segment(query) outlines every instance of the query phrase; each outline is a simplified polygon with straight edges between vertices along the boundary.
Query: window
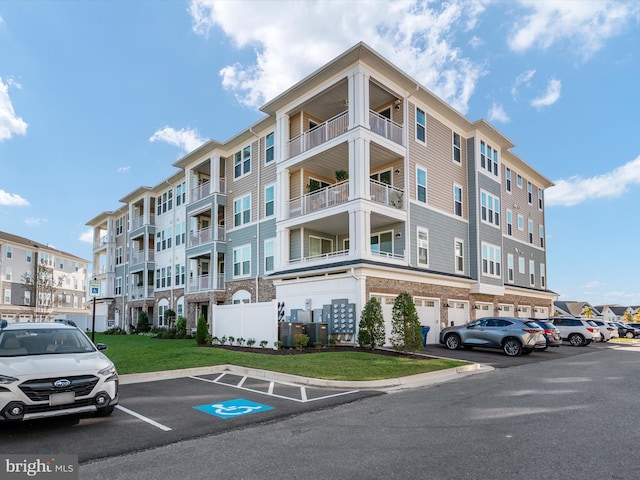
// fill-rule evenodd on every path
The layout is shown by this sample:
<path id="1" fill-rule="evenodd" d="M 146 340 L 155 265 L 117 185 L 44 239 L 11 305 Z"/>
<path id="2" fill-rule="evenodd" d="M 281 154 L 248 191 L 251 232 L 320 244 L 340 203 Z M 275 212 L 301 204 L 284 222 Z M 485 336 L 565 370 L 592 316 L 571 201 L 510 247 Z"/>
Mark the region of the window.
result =
<path id="1" fill-rule="evenodd" d="M 31 305 L 31 292 L 27 290 L 25 291 L 24 292 L 24 305 Z"/>
<path id="2" fill-rule="evenodd" d="M 544 227 L 543 225 L 539 225 L 539 237 L 540 247 L 543 248 L 544 248 Z"/>
<path id="3" fill-rule="evenodd" d="M 525 261 L 524 257 L 519 257 L 519 273 L 521 274 L 525 274 Z"/>
<path id="4" fill-rule="evenodd" d="M 370 240 L 370 244 L 372 253 L 377 254 L 385 255 L 389 256 L 393 254 L 393 232 L 389 231 L 371 235 Z"/>
<path id="5" fill-rule="evenodd" d="M 30 284 L 31 282 L 31 273 L 30 271 L 26 271 L 24 275 L 26 284 Z"/>
<path id="6" fill-rule="evenodd" d="M 115 278 L 114 288 L 114 292 L 116 296 L 118 296 L 122 295 L 122 277 L 119 277 Z"/>
<path id="7" fill-rule="evenodd" d="M 428 254 L 429 248 L 429 238 L 428 231 L 423 229 L 417 229 L 417 238 L 418 260 L 418 264 L 421 265 L 428 266 L 429 262 L 429 258 Z"/>
<path id="8" fill-rule="evenodd" d="M 545 264 L 540 264 L 540 274 L 541 288 L 546 288 L 546 269 Z"/>
<path id="9" fill-rule="evenodd" d="M 416 140 L 422 143 L 426 143 L 426 116 L 424 111 L 416 107 Z"/>
<path id="10" fill-rule="evenodd" d="M 116 250 L 116 265 L 119 265 L 123 263 L 123 247 L 117 247 Z"/>
<path id="11" fill-rule="evenodd" d="M 533 222 L 530 218 L 528 221 L 528 231 L 529 243 L 532 244 L 533 244 Z"/>
<path id="12" fill-rule="evenodd" d="M 265 194 L 264 192 L 265 200 L 265 211 L 264 215 L 267 217 L 274 215 L 275 211 L 275 185 L 270 185 L 265 188 Z"/>
<path id="13" fill-rule="evenodd" d="M 124 217 L 121 217 L 116 220 L 116 236 L 122 235 L 123 231 L 124 221 Z"/>
<path id="14" fill-rule="evenodd" d="M 507 226 L 507 234 L 508 236 L 512 236 L 513 232 L 512 233 L 513 214 L 511 210 L 507 208 L 506 212 Z"/>
<path id="15" fill-rule="evenodd" d="M 233 261 L 234 277 L 243 277 L 251 275 L 251 245 L 246 245 L 239 247 L 233 249 Z"/>
<path id="16" fill-rule="evenodd" d="M 481 194 L 481 220 L 485 223 L 494 224 L 492 225 L 499 226 L 500 224 L 500 202 L 498 198 L 486 192 L 482 191 Z"/>
<path id="17" fill-rule="evenodd" d="M 184 265 L 176 265 L 175 268 L 175 274 L 174 285 L 176 286 L 184 284 Z"/>
<path id="18" fill-rule="evenodd" d="M 176 206 L 180 206 L 181 204 L 186 203 L 186 182 L 183 182 L 183 183 L 177 186 L 176 189 Z"/>
<path id="19" fill-rule="evenodd" d="M 517 177 L 517 186 L 518 188 L 522 188 L 523 186 L 523 181 L 522 176 L 518 174 Z"/>
<path id="20" fill-rule="evenodd" d="M 482 242 L 482 271 L 483 275 L 492 277 L 499 278 L 501 274 L 501 251 L 500 247 Z"/>
<path id="21" fill-rule="evenodd" d="M 235 200 L 234 201 L 234 226 L 240 226 L 249 223 L 251 219 L 251 197 L 252 196 L 248 195 Z"/>
<path id="22" fill-rule="evenodd" d="M 11 289 L 5 289 L 4 292 L 4 303 L 6 304 L 10 304 L 11 302 Z"/>
<path id="23" fill-rule="evenodd" d="M 507 280 L 510 284 L 514 282 L 514 259 L 513 254 L 508 254 L 507 258 L 508 262 L 508 275 Z"/>
<path id="24" fill-rule="evenodd" d="M 323 238 L 310 236 L 309 241 L 309 257 L 317 257 L 329 253 L 333 252 L 333 244 L 332 240 L 327 239 Z"/>
<path id="25" fill-rule="evenodd" d="M 242 151 L 235 153 L 234 158 L 234 178 L 238 178 L 251 172 L 251 145 L 245 147 Z"/>
<path id="26" fill-rule="evenodd" d="M 5 267 L 5 280 L 7 281 L 11 281 L 12 274 L 12 270 L 11 267 Z"/>
<path id="27" fill-rule="evenodd" d="M 520 214 L 519 213 L 517 217 L 518 223 L 518 230 L 520 231 L 524 231 L 524 217 Z"/>
<path id="28" fill-rule="evenodd" d="M 462 191 L 462 187 L 454 184 L 454 214 L 461 217 L 463 216 Z"/>
<path id="29" fill-rule="evenodd" d="M 543 190 L 540 188 L 538 188 L 538 206 L 539 210 L 543 211 Z"/>
<path id="30" fill-rule="evenodd" d="M 7 246 L 6 249 L 6 258 L 10 259 L 11 257 L 12 259 L 12 246 Z"/>
<path id="31" fill-rule="evenodd" d="M 162 233 L 158 232 L 156 234 L 156 252 L 160 252 L 161 250 L 161 234 Z"/>
<path id="32" fill-rule="evenodd" d="M 481 140 L 480 147 L 480 165 L 482 169 L 486 169 L 489 173 L 493 173 L 496 177 L 498 174 L 498 152 L 489 145 L 482 141 Z"/>
<path id="33" fill-rule="evenodd" d="M 461 139 L 460 135 L 454 132 L 453 133 L 453 161 L 458 162 L 456 163 L 461 163 Z"/>
<path id="34" fill-rule="evenodd" d="M 251 303 L 251 295 L 248 291 L 244 290 L 238 290 L 232 297 L 232 304 L 247 304 Z"/>
<path id="35" fill-rule="evenodd" d="M 264 272 L 270 272 L 274 271 L 275 251 L 275 239 L 269 239 L 264 242 Z"/>
<path id="36" fill-rule="evenodd" d="M 419 168 L 417 170 L 417 189 L 416 196 L 418 201 L 425 203 L 427 202 L 427 174 L 426 170 Z"/>
<path id="37" fill-rule="evenodd" d="M 389 169 L 384 171 L 373 173 L 375 174 L 370 175 L 370 180 L 374 180 L 387 185 L 391 185 L 392 183 L 392 173 L 391 169 Z"/>
<path id="38" fill-rule="evenodd" d="M 274 134 L 273 132 L 269 134 L 268 134 L 265 139 L 265 162 L 268 163 L 274 160 L 275 156 L 274 147 Z"/>
<path id="39" fill-rule="evenodd" d="M 533 196 L 532 191 L 532 186 L 531 182 L 527 182 L 527 198 L 528 204 L 532 205 Z"/>
<path id="40" fill-rule="evenodd" d="M 26 252 L 26 261 L 27 263 L 31 263 L 32 261 L 32 251 L 28 250 Z"/>
<path id="41" fill-rule="evenodd" d="M 530 286 L 535 286 L 535 264 L 534 260 L 530 260 L 529 263 L 530 284 Z"/>
<path id="42" fill-rule="evenodd" d="M 464 273 L 464 245 L 462 240 L 455 239 L 454 244 L 455 266 L 456 273 Z"/>
<path id="43" fill-rule="evenodd" d="M 168 326 L 167 320 L 166 317 L 166 313 L 169 308 L 168 304 L 164 303 L 166 304 L 162 304 L 158 305 L 158 327 L 164 327 Z"/>

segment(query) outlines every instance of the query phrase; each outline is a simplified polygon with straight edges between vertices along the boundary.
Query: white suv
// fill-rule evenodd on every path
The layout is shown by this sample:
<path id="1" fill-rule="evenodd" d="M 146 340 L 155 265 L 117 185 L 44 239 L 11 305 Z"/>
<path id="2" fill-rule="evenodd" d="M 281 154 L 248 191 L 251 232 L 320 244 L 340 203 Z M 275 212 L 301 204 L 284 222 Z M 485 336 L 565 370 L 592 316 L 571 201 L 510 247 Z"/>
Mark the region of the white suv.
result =
<path id="1" fill-rule="evenodd" d="M 554 317 L 549 319 L 558 329 L 563 340 L 567 341 L 573 346 L 585 346 L 592 342 L 599 341 L 601 337 L 600 327 L 592 321 L 584 318 L 566 317 Z"/>
<path id="2" fill-rule="evenodd" d="M 95 346 L 84 332 L 73 326 L 60 323 L 9 323 L 5 320 L 0 320 L 0 421 L 17 421 L 65 415 L 93 414 L 99 416 L 110 415 L 118 401 L 118 376 L 114 365 L 100 350 L 106 349 L 105 345 Z"/>

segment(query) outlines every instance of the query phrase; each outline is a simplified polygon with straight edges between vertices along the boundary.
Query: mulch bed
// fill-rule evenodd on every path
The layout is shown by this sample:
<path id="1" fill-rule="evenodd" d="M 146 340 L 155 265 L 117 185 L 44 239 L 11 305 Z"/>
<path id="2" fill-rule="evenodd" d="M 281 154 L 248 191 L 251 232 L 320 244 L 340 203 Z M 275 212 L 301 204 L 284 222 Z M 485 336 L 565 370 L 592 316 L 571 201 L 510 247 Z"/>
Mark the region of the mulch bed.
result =
<path id="1" fill-rule="evenodd" d="M 255 353 L 269 355 L 295 355 L 320 354 L 330 352 L 358 352 L 397 357 L 416 358 L 425 359 L 425 356 L 384 349 L 370 349 L 354 346 L 347 345 L 329 346 L 318 349 L 314 347 L 308 347 L 301 350 L 294 348 L 282 348 L 278 350 L 271 348 L 252 347 L 231 345 L 203 345 L 203 347 L 222 349 L 248 353 Z"/>

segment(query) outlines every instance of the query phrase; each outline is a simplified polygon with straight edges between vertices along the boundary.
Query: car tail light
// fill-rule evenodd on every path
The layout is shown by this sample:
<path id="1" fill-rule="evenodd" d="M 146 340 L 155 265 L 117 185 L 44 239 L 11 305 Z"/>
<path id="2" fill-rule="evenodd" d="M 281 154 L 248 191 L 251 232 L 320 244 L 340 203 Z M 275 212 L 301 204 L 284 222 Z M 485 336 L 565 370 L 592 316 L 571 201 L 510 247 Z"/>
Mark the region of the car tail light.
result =
<path id="1" fill-rule="evenodd" d="M 540 333 L 540 330 L 536 329 L 523 329 L 523 331 L 524 331 L 531 334 Z"/>
<path id="2" fill-rule="evenodd" d="M 550 329 L 546 329 L 545 331 L 545 335 L 546 334 L 552 335 L 554 332 L 554 331 Z"/>
<path id="3" fill-rule="evenodd" d="M 586 329 L 592 333 L 596 332 L 595 331 L 595 328 L 591 327 L 589 327 Z"/>

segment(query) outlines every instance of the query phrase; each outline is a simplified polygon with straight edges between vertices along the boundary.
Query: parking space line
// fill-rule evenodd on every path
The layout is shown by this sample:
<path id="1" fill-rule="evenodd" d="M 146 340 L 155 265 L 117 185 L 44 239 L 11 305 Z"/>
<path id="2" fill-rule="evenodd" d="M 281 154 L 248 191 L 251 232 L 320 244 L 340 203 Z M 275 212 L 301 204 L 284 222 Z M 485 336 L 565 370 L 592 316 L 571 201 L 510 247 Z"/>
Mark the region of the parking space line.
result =
<path id="1" fill-rule="evenodd" d="M 359 390 L 353 390 L 307 399 L 306 387 L 301 386 L 284 382 L 279 382 L 279 384 L 300 388 L 301 399 L 275 394 L 273 393 L 276 382 L 271 381 L 267 392 L 253 389 L 241 386 L 248 377 L 245 376 L 241 382 L 237 385 L 228 384 L 219 381 L 224 375 L 224 373 L 212 380 L 203 378 L 196 376 L 189 376 L 188 378 L 205 382 L 217 384 L 248 391 L 262 395 L 270 396 L 282 399 L 289 400 L 301 403 L 305 403 L 341 396 L 359 392 Z"/>
<path id="2" fill-rule="evenodd" d="M 245 382 L 248 377 L 246 376 L 245 375 L 237 385 L 238 388 L 242 388 Z"/>
<path id="3" fill-rule="evenodd" d="M 164 431 L 170 431 L 173 429 L 152 420 L 144 416 L 126 408 L 120 405 L 117 405 L 116 408 L 147 423 L 160 429 Z"/>

